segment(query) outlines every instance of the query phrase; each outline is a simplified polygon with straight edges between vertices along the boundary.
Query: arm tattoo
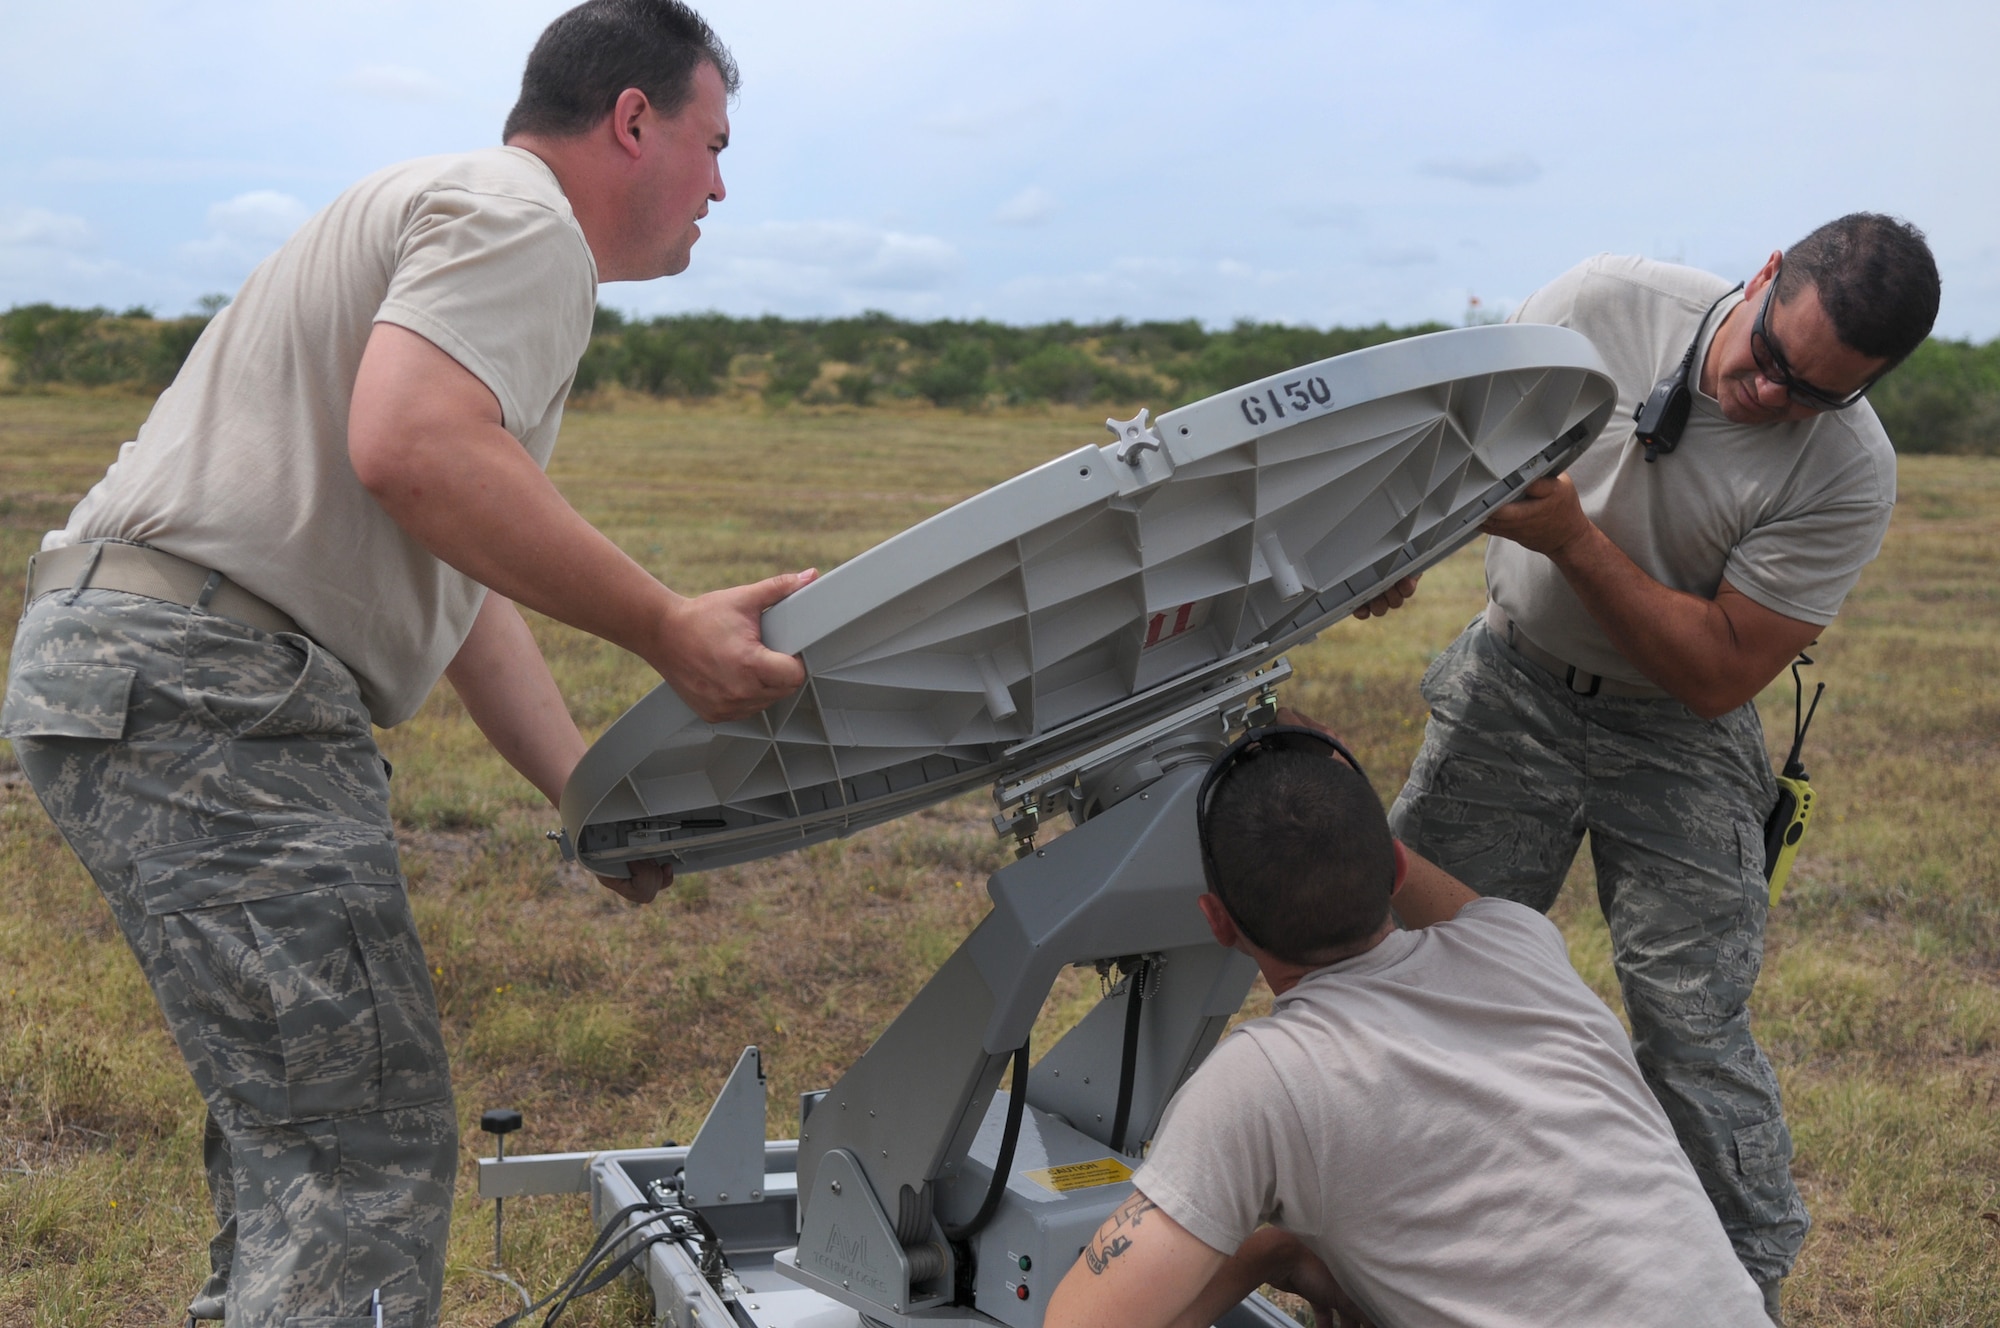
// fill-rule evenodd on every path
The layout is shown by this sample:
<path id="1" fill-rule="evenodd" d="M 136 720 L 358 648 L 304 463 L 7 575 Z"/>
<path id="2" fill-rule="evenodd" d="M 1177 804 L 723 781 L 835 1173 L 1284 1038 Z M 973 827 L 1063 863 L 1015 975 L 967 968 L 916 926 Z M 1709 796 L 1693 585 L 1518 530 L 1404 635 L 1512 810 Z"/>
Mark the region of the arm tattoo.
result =
<path id="1" fill-rule="evenodd" d="M 1142 1224 L 1146 1214 L 1158 1207 L 1142 1193 L 1136 1191 L 1114 1211 L 1083 1252 L 1086 1264 L 1094 1275 L 1102 1275 L 1110 1265 L 1110 1261 L 1128 1251 L 1133 1246 L 1129 1230 Z"/>

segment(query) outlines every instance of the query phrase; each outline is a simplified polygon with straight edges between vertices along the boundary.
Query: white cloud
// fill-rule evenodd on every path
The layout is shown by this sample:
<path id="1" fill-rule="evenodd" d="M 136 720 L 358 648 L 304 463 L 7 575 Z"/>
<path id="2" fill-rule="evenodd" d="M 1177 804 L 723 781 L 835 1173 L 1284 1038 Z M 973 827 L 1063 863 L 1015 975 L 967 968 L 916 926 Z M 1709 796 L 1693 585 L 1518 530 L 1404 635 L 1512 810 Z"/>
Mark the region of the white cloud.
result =
<path id="1" fill-rule="evenodd" d="M 248 192 L 210 206 L 207 215 L 208 235 L 178 247 L 183 263 L 201 277 L 235 286 L 260 262 L 281 245 L 311 214 L 305 204 L 288 194 L 266 190 Z"/>
<path id="2" fill-rule="evenodd" d="M 98 253 L 99 245 L 96 229 L 84 218 L 37 207 L 0 206 L 0 309 L 13 304 L 46 301 L 87 304 L 116 302 L 131 286 L 132 272 L 125 266 Z M 106 295 L 107 287 L 118 293 Z"/>
<path id="3" fill-rule="evenodd" d="M 93 248 L 96 234 L 88 221 L 78 216 L 58 213 L 36 207 L 10 207 L 0 207 L 0 250 L 33 249 L 78 252 Z"/>
<path id="4" fill-rule="evenodd" d="M 961 264 L 959 252 L 943 239 L 834 221 L 770 222 L 734 236 L 724 260 L 763 268 L 774 278 L 790 277 L 811 282 L 828 281 L 871 289 L 911 291 L 936 289 L 956 274 Z"/>
<path id="5" fill-rule="evenodd" d="M 395 101 L 422 103 L 438 103 L 449 99 L 452 91 L 442 80 L 424 70 L 405 66 L 382 64 L 365 64 L 355 68 L 341 80 L 342 86 L 369 96 Z"/>
<path id="6" fill-rule="evenodd" d="M 131 303 L 134 292 L 145 289 L 146 277 L 118 259 L 104 255 L 97 230 L 84 218 L 42 208 L 0 205 L 0 307 L 45 301 L 86 306 L 100 304 L 118 306 Z"/>
<path id="7" fill-rule="evenodd" d="M 1238 285 L 1251 271 L 1248 266 L 1227 258 L 1214 266 L 1151 256 L 1122 256 L 1102 268 L 1026 275 L 1004 282 L 996 293 L 999 314 L 1024 321 L 1044 321 L 1050 318 L 1180 318 L 1204 312 L 1221 287 Z"/>
<path id="8" fill-rule="evenodd" d="M 248 239 L 283 242 L 310 216 L 310 210 L 295 197 L 275 191 L 262 190 L 249 192 L 210 207 L 206 217 L 212 231 Z"/>
<path id="9" fill-rule="evenodd" d="M 1431 159 L 1422 163 L 1421 170 L 1425 174 L 1483 187 L 1510 187 L 1529 183 L 1541 177 L 1541 165 L 1523 152 L 1487 157 L 1464 157 Z"/>
<path id="10" fill-rule="evenodd" d="M 1433 246 L 1417 243 L 1375 245 L 1364 252 L 1364 260 L 1372 266 L 1390 268 L 1416 266 L 1436 262 L 1439 256 Z"/>
<path id="11" fill-rule="evenodd" d="M 995 213 L 994 220 L 1003 225 L 1029 227 L 1046 223 L 1060 206 L 1053 195 L 1038 185 L 1030 185 L 1009 199 Z"/>
<path id="12" fill-rule="evenodd" d="M 72 157 L 51 157 L 39 168 L 42 179 L 62 183 L 137 185 L 143 183 L 181 183 L 204 180 L 239 178 L 344 180 L 339 172 L 294 161 L 269 161 L 186 158 L 138 158 L 116 159 Z"/>
<path id="13" fill-rule="evenodd" d="M 1322 200 L 1299 200 L 1283 207 L 1281 211 L 1295 226 L 1308 229 L 1333 229 L 1351 231 L 1359 228 L 1363 220 L 1362 210 L 1352 205 Z"/>
<path id="14" fill-rule="evenodd" d="M 981 139 L 1000 130 L 1040 117 L 1055 109 L 1057 104 L 1054 98 L 1043 96 L 1008 105 L 992 104 L 976 108 L 959 105 L 948 108 L 919 121 L 922 127 L 934 133 L 954 138 Z"/>
<path id="15" fill-rule="evenodd" d="M 692 267 L 678 277 L 627 288 L 629 296 L 607 291 L 604 302 L 647 312 L 699 309 L 814 317 L 877 307 L 911 317 L 936 316 L 945 311 L 942 292 L 954 285 L 964 265 L 960 251 L 941 238 L 847 221 L 768 222 L 738 229 L 717 223 L 696 246 Z"/>

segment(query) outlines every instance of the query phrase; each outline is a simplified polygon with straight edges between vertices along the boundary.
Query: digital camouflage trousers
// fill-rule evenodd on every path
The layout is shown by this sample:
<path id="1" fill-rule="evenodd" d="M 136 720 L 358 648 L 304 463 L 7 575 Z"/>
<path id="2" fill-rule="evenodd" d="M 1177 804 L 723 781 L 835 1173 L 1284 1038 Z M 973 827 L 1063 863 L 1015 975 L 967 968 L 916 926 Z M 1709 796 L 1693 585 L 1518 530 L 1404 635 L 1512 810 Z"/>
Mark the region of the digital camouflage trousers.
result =
<path id="1" fill-rule="evenodd" d="M 1477 890 L 1546 910 L 1554 903 L 1586 829 L 1637 1059 L 1712 1200 L 1745 1267 L 1760 1284 L 1788 1274 L 1810 1223 L 1790 1173 L 1791 1144 L 1772 1067 L 1750 1034 L 1748 1000 L 1760 970 L 1767 909 L 1761 825 L 1777 796 L 1760 722 L 1751 704 L 1708 722 L 1674 700 L 1585 697 L 1505 643 L 1477 619 L 1426 672 L 1421 687 L 1430 708 L 1424 743 L 1390 817 L 1397 837 Z"/>
<path id="2" fill-rule="evenodd" d="M 410 913 L 387 809 L 388 780 L 352 675 L 304 636 L 276 637 L 220 616 L 118 591 L 45 594 L 27 608 L 16 640 L 0 727 L 52 819 L 96 880 L 142 967 L 209 1112 L 204 1156 L 219 1232 L 211 1247 L 213 1273 L 189 1312 L 239 1328 L 372 1328 L 378 1288 L 384 1326 L 424 1328 L 438 1317 L 458 1134 L 432 985 Z"/>

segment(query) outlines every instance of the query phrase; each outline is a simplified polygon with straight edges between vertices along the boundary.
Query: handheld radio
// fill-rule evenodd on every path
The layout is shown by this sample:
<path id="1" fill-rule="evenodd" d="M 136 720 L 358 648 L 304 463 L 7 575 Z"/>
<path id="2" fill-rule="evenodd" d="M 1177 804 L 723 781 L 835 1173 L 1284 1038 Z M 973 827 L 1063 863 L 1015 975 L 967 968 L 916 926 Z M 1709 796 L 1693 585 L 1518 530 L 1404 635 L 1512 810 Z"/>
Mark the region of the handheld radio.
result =
<path id="1" fill-rule="evenodd" d="M 1741 282 L 1716 300 L 1704 314 L 1684 355 L 1675 369 L 1659 381 L 1634 411 L 1635 437 L 1646 449 L 1645 462 L 1652 463 L 1659 455 L 1672 453 L 1678 445 L 1687 423 L 1693 402 L 1688 380 L 1695 354 L 1708 321 L 1720 304 L 1745 286 Z"/>
<path id="2" fill-rule="evenodd" d="M 1818 682 L 1810 708 L 1805 705 L 1799 668 L 1814 662 L 1803 652 L 1791 667 L 1795 688 L 1795 714 L 1794 739 L 1778 779 L 1779 797 L 1764 825 L 1765 872 L 1769 888 L 1769 905 L 1777 906 L 1815 806 L 1815 797 L 1801 760 L 1802 744 L 1826 684 Z"/>

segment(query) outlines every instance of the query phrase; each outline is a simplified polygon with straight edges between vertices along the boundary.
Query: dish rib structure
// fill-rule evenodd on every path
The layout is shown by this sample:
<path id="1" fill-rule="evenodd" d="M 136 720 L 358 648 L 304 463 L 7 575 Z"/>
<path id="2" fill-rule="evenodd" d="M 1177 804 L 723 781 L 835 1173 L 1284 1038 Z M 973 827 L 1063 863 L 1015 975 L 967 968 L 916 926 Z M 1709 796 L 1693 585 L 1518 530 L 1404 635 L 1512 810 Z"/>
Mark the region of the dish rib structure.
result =
<path id="1" fill-rule="evenodd" d="M 1534 478 L 1561 470 L 1606 427 L 1617 393 L 1590 342 L 1566 328 L 1504 325 L 1437 332 L 1324 360 L 1170 411 L 1155 422 L 1112 422 L 1117 442 L 1082 447 L 955 505 L 832 570 L 764 614 L 765 643 L 804 660 L 809 678 L 801 691 L 747 721 L 707 725 L 664 683 L 614 723 L 581 761 L 562 798 L 563 819 L 582 860 L 595 872 L 623 876 L 634 859 L 668 858 L 683 872 L 747 861 L 874 825 L 969 789 L 1046 765 L 1187 704 L 1222 681 L 1252 671 L 1475 538 L 1486 515 Z"/>

